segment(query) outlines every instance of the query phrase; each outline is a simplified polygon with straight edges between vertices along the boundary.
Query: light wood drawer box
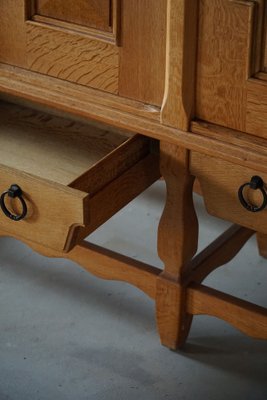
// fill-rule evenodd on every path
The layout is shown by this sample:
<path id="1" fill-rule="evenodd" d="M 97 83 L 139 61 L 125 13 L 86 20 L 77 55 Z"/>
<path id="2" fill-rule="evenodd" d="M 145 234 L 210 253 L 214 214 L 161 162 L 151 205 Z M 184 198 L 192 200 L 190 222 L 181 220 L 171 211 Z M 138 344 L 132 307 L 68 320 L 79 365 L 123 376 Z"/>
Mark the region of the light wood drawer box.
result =
<path id="1" fill-rule="evenodd" d="M 203 194 L 205 205 L 210 214 L 249 228 L 262 233 L 267 234 L 267 207 L 258 212 L 248 211 L 240 202 L 238 194 L 239 188 L 244 184 L 250 182 L 253 176 L 257 176 L 261 177 L 264 183 L 263 191 L 267 192 L 267 174 L 262 172 L 239 165 L 217 158 L 196 152 L 192 152 L 190 160 L 190 170 L 192 174 L 197 177 L 200 183 Z M 247 203 L 259 207 L 263 202 L 263 196 L 260 190 L 254 190 L 246 186 L 243 191 L 243 197 Z"/>
<path id="2" fill-rule="evenodd" d="M 78 242 L 108 219 L 158 178 L 159 174 L 157 152 L 149 139 L 139 135 L 128 136 L 123 132 L 114 132 L 95 126 L 51 115 L 25 107 L 2 102 L 0 106 L 0 189 L 1 193 L 9 189 L 12 184 L 16 184 L 22 189 L 27 208 L 26 217 L 19 221 L 10 220 L 0 209 L 0 226 L 8 235 L 35 242 L 54 249 L 68 251 Z M 14 215 L 21 213 L 20 199 L 13 199 L 6 195 L 3 202 Z"/>

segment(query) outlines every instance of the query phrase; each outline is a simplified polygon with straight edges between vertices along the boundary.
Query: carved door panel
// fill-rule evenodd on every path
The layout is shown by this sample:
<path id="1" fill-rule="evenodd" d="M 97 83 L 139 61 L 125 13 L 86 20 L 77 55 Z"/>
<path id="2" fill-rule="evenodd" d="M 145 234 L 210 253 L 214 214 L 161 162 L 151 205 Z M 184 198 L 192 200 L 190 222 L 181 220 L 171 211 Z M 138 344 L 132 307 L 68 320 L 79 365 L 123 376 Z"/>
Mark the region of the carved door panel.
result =
<path id="1" fill-rule="evenodd" d="M 261 137 L 267 138 L 267 65 L 266 36 L 267 0 L 212 0 L 200 0 L 199 40 L 198 49 L 196 115 L 199 119 L 252 134 Z"/>
<path id="2" fill-rule="evenodd" d="M 164 87 L 166 43 L 166 22 L 167 0 L 157 0 L 156 5 L 154 0 L 6 0 L 0 2 L 0 62 L 23 68 L 35 72 L 138 100 L 155 105 L 161 105 L 163 97 Z"/>

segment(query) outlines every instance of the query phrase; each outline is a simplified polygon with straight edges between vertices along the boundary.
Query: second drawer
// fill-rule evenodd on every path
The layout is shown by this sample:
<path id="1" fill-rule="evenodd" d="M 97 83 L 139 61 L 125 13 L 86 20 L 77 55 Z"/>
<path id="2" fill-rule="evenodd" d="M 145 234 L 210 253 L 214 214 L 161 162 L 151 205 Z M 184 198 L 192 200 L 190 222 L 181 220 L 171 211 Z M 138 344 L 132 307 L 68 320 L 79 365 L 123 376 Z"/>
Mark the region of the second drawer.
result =
<path id="1" fill-rule="evenodd" d="M 261 178 L 263 182 L 263 190 L 267 197 L 267 174 L 236 164 L 217 158 L 196 152 L 192 152 L 190 160 L 190 170 L 192 175 L 196 176 L 200 183 L 203 194 L 205 205 L 210 214 L 262 233 L 267 234 L 267 207 L 258 212 L 253 212 L 246 209 L 240 200 L 241 193 L 245 202 L 249 208 L 260 208 L 264 201 L 264 197 L 260 189 L 255 190 L 250 187 L 251 178 L 257 176 Z"/>

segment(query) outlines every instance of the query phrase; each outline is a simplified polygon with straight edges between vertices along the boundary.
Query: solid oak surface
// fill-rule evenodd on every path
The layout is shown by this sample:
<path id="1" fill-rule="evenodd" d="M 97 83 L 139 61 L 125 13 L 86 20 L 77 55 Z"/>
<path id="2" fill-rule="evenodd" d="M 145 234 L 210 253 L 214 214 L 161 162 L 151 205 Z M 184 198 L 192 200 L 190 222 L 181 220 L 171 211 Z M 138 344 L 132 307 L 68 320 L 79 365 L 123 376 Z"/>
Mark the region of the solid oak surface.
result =
<path id="1" fill-rule="evenodd" d="M 99 226 L 159 177 L 157 165 L 157 155 L 152 154 L 152 144 L 150 140 L 139 135 L 131 136 L 105 130 L 97 126 L 66 119 L 19 105 L 1 102 L 0 112 L 0 193 L 5 192 L 14 182 L 21 187 L 28 210 L 26 217 L 17 223 L 0 213 L 0 225 L 3 230 L 18 237 L 42 244 L 54 249 L 68 251 L 79 241 Z M 9 209 L 16 214 L 22 212 L 19 201 L 6 197 L 5 201 Z"/>
<path id="2" fill-rule="evenodd" d="M 209 213 L 211 214 L 244 226 L 255 231 L 267 234 L 267 208 L 257 213 L 250 212 L 242 206 L 238 197 L 238 191 L 242 184 L 249 183 L 253 176 L 260 176 L 265 183 L 265 189 L 266 191 L 267 174 L 260 171 L 239 166 L 224 160 L 219 159 L 196 152 L 191 152 L 190 165 L 190 170 L 193 175 L 197 177 L 200 183 L 206 207 Z M 260 191 L 246 188 L 243 192 L 246 199 L 249 203 L 259 207 L 262 203 L 263 197 Z"/>
<path id="3" fill-rule="evenodd" d="M 63 184 L 68 185 L 78 177 L 84 173 L 92 166 L 128 139 L 128 137 L 117 133 L 106 131 L 96 127 L 66 119 L 61 118 L 9 103 L 0 102 L 0 163 L 39 177 Z"/>
<path id="4" fill-rule="evenodd" d="M 29 217 L 17 224 L 0 214 L 0 234 L 19 238 L 44 255 L 71 259 L 99 277 L 130 282 L 155 300 L 157 324 L 162 344 L 174 349 L 183 345 L 188 335 L 194 315 L 205 314 L 221 318 L 252 337 L 267 339 L 267 313 L 266 309 L 202 285 L 203 279 L 233 258 L 252 235 L 257 232 L 259 252 L 265 258 L 267 253 L 266 209 L 254 216 L 242 207 L 237 196 L 238 188 L 256 174 L 262 176 L 267 191 L 267 46 L 267 0 L 139 0 L 85 1 L 7 0 L 0 3 L 0 98 L 22 104 L 18 107 L 3 104 L 0 113 L 0 189 L 4 191 L 11 182 L 22 184 L 29 209 Z M 166 200 L 158 231 L 158 253 L 165 266 L 160 270 L 87 243 L 83 239 L 161 176 L 166 182 Z M 195 257 L 198 241 L 198 221 L 192 199 L 194 186 L 203 196 L 209 213 L 236 223 Z M 258 193 L 247 191 L 252 204 L 259 204 Z M 9 202 L 10 207 L 17 207 L 16 202 Z M 124 131 L 133 133 L 129 139 Z M 93 126 L 83 121 L 95 121 Z M 19 107 L 31 107 L 31 111 Z M 113 127 L 104 128 L 103 123 Z"/>
<path id="5" fill-rule="evenodd" d="M 36 0 L 36 12 L 37 14 L 78 24 L 106 30 L 110 29 L 110 23 L 111 5 L 110 0 L 75 0 L 75 2 L 68 0 Z"/>

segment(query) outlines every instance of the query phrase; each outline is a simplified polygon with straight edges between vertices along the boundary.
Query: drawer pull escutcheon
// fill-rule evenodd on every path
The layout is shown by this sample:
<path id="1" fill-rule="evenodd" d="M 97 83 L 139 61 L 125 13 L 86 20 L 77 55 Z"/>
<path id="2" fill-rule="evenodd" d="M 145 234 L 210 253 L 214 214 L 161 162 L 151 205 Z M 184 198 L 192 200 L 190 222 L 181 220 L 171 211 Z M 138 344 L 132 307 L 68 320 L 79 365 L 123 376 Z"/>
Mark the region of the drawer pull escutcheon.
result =
<path id="1" fill-rule="evenodd" d="M 0 200 L 1 209 L 7 217 L 14 221 L 19 221 L 25 218 L 25 217 L 27 213 L 27 206 L 22 196 L 23 193 L 21 188 L 17 185 L 16 184 L 12 184 L 8 190 L 2 193 Z M 20 201 L 22 206 L 22 212 L 20 215 L 12 214 L 8 209 L 5 204 L 5 197 L 7 196 L 13 198 L 19 198 Z"/>
<path id="2" fill-rule="evenodd" d="M 264 183 L 261 177 L 257 176 L 252 176 L 251 181 L 241 185 L 238 191 L 238 195 L 240 202 L 244 208 L 251 212 L 258 212 L 264 209 L 267 205 L 267 193 L 264 188 Z M 244 195 L 244 187 L 248 187 L 253 190 L 260 190 L 262 194 L 263 200 L 261 205 L 260 206 L 256 206 L 251 204 L 247 201 L 245 200 Z"/>

